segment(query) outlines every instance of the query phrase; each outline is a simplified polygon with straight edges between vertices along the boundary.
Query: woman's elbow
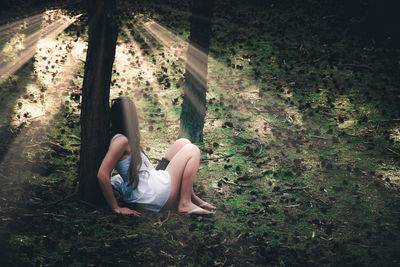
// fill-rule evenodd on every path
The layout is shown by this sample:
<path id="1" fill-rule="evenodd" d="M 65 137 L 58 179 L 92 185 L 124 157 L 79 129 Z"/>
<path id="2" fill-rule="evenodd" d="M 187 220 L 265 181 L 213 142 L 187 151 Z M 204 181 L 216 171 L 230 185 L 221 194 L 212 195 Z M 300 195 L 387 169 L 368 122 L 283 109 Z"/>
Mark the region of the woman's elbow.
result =
<path id="1" fill-rule="evenodd" d="M 101 181 L 105 181 L 107 179 L 107 175 L 104 171 L 100 170 L 99 171 L 97 175 L 98 180 Z"/>

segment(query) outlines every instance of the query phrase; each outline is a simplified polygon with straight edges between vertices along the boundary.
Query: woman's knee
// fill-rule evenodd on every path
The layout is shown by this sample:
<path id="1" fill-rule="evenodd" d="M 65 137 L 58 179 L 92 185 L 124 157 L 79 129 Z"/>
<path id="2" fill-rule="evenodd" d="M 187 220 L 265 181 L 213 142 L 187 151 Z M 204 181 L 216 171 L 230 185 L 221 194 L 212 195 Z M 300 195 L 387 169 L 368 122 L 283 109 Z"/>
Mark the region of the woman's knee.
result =
<path id="1" fill-rule="evenodd" d="M 195 145 L 191 143 L 190 144 L 186 144 L 183 148 L 188 152 L 192 156 L 200 157 L 201 152 L 199 148 Z"/>
<path id="2" fill-rule="evenodd" d="M 172 159 L 185 145 L 190 144 L 190 142 L 188 139 L 183 138 L 176 140 L 173 144 L 168 151 L 165 156 L 165 158 L 171 161 Z"/>
<path id="3" fill-rule="evenodd" d="M 181 176 L 182 172 L 183 172 L 188 161 L 194 158 L 196 162 L 200 160 L 200 149 L 195 145 L 190 143 L 183 146 L 179 151 L 172 159 L 170 163 L 167 167 L 166 170 L 175 176 Z"/>
<path id="4" fill-rule="evenodd" d="M 177 140 L 176 139 L 175 143 L 183 147 L 184 146 L 188 144 L 191 144 L 190 140 L 189 140 L 185 138 L 181 138 Z"/>

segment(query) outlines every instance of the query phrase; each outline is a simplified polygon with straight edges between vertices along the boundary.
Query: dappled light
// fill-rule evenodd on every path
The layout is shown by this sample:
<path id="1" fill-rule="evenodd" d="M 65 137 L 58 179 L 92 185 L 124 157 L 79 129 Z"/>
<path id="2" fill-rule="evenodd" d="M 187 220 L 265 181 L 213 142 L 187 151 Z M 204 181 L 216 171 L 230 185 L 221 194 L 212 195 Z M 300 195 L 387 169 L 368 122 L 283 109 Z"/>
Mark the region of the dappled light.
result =
<path id="1" fill-rule="evenodd" d="M 207 94 L 209 99 L 215 98 L 218 92 L 222 92 L 228 103 L 235 103 L 234 110 L 241 113 L 247 117 L 248 125 L 252 125 L 256 121 L 260 121 L 263 116 L 263 111 L 258 109 L 254 104 L 260 100 L 260 90 L 258 82 L 253 81 L 251 75 L 239 70 L 232 70 L 228 67 L 208 56 L 209 64 L 209 77 L 208 82 L 210 86 Z M 169 30 L 153 20 L 147 19 L 142 17 L 140 21 L 143 28 L 155 38 L 163 47 L 167 51 L 174 56 L 180 59 L 188 65 L 188 69 L 193 75 L 196 80 L 204 80 L 204 77 L 200 77 L 198 67 L 200 63 L 195 61 L 191 62 L 186 61 L 186 52 L 189 48 L 189 44 L 174 34 Z M 289 123 L 293 123 L 300 126 L 302 125 L 302 118 L 297 110 L 286 106 L 282 106 L 282 115 Z M 204 60 L 208 57 L 201 50 L 196 47 L 192 46 L 191 51 L 197 60 Z M 202 107 L 193 95 L 188 95 L 193 103 L 198 107 Z M 231 80 L 226 80 L 224 76 L 220 76 L 219 73 L 230 73 Z M 237 86 L 239 81 L 239 87 L 245 80 L 249 88 L 241 87 L 247 90 L 242 90 Z M 285 98 L 289 98 L 291 95 L 289 86 L 285 90 L 286 93 Z M 214 119 L 212 123 L 218 123 Z M 260 116 L 255 115 L 258 113 Z"/>
<path id="2" fill-rule="evenodd" d="M 26 19 L 15 25 L 8 27 L 1 31 L 1 40 L 5 43 L 2 50 L 0 52 L 0 70 L 1 74 L 0 79 L 0 83 L 6 79 L 16 71 L 31 58 L 37 52 L 37 42 L 40 40 L 44 40 L 53 38 L 61 32 L 77 19 L 75 18 L 69 18 L 59 13 L 59 11 L 48 11 L 42 15 L 42 22 L 35 15 L 31 25 L 31 18 Z"/>
<path id="3" fill-rule="evenodd" d="M 2 52 L 2 67 L 4 71 L 2 75 L 4 84 L 9 83 L 19 85 L 22 81 L 25 85 L 23 89 L 17 87 L 17 91 L 22 90 L 19 97 L 15 99 L 15 104 L 12 110 L 12 116 L 10 121 L 2 121 L 2 128 L 19 134 L 11 140 L 4 139 L 8 144 L 7 151 L 1 151 L 2 155 L 1 167 L 3 168 L 26 163 L 27 169 L 34 169 L 41 164 L 39 158 L 35 158 L 34 149 L 50 143 L 46 137 L 47 129 L 55 126 L 55 119 L 60 113 L 64 104 L 63 96 L 70 96 L 70 91 L 78 97 L 81 93 L 80 85 L 75 84 L 76 78 L 81 75 L 77 73 L 85 58 L 86 45 L 80 38 L 74 39 L 67 37 L 63 31 L 79 17 L 71 18 L 63 14 L 63 10 L 50 10 L 36 17 L 32 24 L 30 19 L 26 19 L 18 24 L 12 24 L 15 28 L 8 28 L 6 34 L 10 34 L 17 26 L 20 35 L 26 36 L 21 41 L 21 49 L 15 52 L 15 57 L 9 63 L 6 57 L 10 55 L 6 45 Z M 24 160 L 24 156 L 29 157 Z"/>

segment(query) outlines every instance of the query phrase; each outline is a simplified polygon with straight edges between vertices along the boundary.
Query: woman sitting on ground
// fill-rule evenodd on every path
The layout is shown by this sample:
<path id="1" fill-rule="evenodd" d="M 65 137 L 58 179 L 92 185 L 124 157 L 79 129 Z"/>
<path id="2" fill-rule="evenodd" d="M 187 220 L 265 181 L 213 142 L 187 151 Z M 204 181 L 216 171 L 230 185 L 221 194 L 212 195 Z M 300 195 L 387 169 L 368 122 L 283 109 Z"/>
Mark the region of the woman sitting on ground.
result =
<path id="1" fill-rule="evenodd" d="M 200 161 L 200 152 L 199 148 L 186 139 L 179 139 L 171 146 L 161 163 L 161 169 L 155 169 L 141 149 L 138 119 L 135 106 L 129 98 L 121 97 L 114 102 L 111 108 L 111 127 L 112 137 L 108 151 L 98 171 L 98 178 L 102 191 L 109 206 L 117 213 L 139 215 L 139 212 L 128 208 L 119 206 L 116 197 L 121 197 L 126 203 L 135 203 L 140 207 L 147 210 L 158 212 L 165 209 L 177 208 L 178 212 L 189 214 L 211 214 L 215 207 L 199 198 L 194 192 L 193 187 L 194 180 L 198 170 Z M 109 178 L 114 167 L 120 175 Z"/>

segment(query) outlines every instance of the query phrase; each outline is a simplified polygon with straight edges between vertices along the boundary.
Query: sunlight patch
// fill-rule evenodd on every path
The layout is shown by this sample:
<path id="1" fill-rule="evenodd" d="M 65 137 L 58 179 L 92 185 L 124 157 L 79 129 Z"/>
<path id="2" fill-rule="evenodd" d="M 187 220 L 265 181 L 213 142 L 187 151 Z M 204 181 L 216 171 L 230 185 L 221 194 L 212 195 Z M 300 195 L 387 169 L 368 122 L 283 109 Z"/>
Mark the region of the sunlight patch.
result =
<path id="1" fill-rule="evenodd" d="M 35 20 L 30 21 L 29 18 L 22 21 L 11 27 L 6 28 L 6 32 L 2 32 L 0 38 L 5 44 L 0 52 L 0 83 L 14 73 L 30 59 L 32 58 L 37 51 L 38 42 L 48 38 L 53 38 L 65 29 L 77 19 L 81 15 L 71 18 L 64 15 L 65 11 L 59 10 L 50 10 L 43 13 L 41 18 L 36 16 L 35 15 Z"/>

